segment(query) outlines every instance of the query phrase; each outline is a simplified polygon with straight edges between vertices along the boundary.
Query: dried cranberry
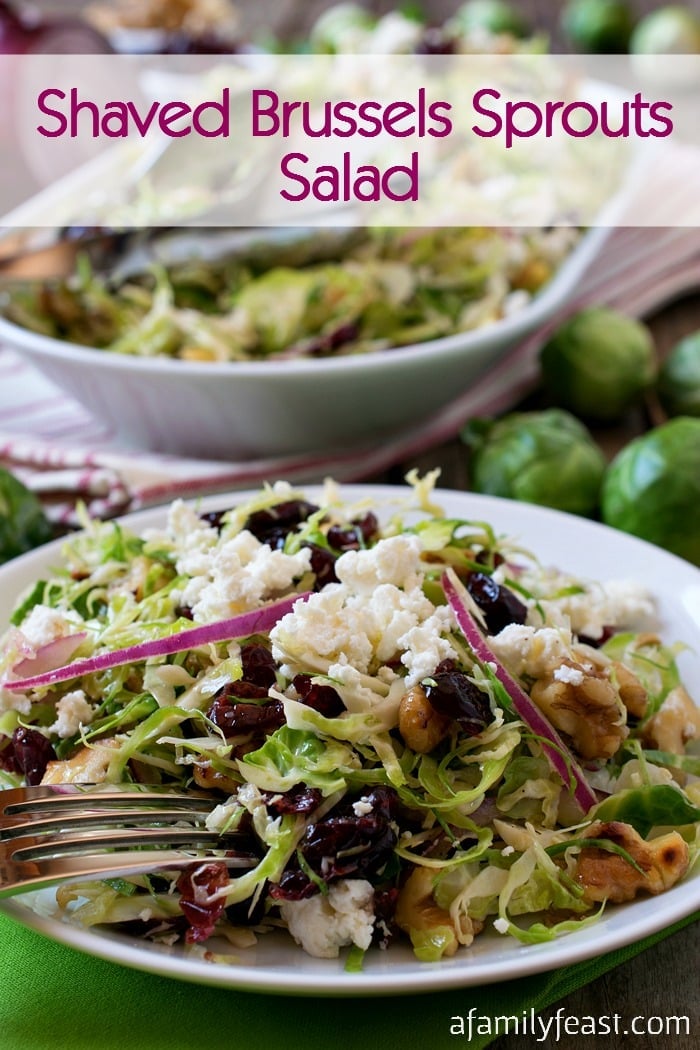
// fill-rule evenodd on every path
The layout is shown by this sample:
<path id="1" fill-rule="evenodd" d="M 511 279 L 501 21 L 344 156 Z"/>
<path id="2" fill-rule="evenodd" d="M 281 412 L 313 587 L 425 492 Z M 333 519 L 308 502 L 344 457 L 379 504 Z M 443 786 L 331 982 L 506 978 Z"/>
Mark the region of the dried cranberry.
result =
<path id="1" fill-rule="evenodd" d="M 265 912 L 267 894 L 264 890 L 253 900 L 253 896 L 229 906 L 225 909 L 227 920 L 234 926 L 254 926 L 259 924 L 263 919 Z"/>
<path id="2" fill-rule="evenodd" d="M 295 531 L 297 527 L 320 508 L 304 500 L 289 500 L 268 508 L 254 512 L 249 516 L 245 523 L 244 528 L 251 532 L 259 541 L 277 549 L 283 547 L 288 534 Z"/>
<path id="3" fill-rule="evenodd" d="M 498 551 L 489 550 L 485 548 L 479 551 L 474 560 L 476 563 L 495 569 L 504 563 L 505 559 Z"/>
<path id="4" fill-rule="evenodd" d="M 270 651 L 261 644 L 249 643 L 241 647 L 241 658 L 243 670 L 243 680 L 268 689 L 276 683 L 276 665 Z"/>
<path id="5" fill-rule="evenodd" d="M 306 543 L 302 545 L 311 551 L 310 562 L 311 569 L 315 576 L 314 589 L 316 591 L 320 590 L 327 584 L 333 582 L 338 582 L 335 570 L 336 555 L 325 548 L 313 543 Z"/>
<path id="6" fill-rule="evenodd" d="M 367 793 L 363 795 L 364 801 L 372 807 L 372 811 L 378 816 L 387 821 L 393 821 L 398 818 L 399 810 L 399 797 L 394 789 L 386 786 L 378 786 Z M 355 803 L 350 803 L 351 807 Z"/>
<path id="7" fill-rule="evenodd" d="M 190 943 L 205 941 L 213 933 L 216 923 L 224 911 L 225 899 L 221 898 L 213 900 L 209 899 L 215 892 L 229 884 L 229 874 L 226 865 L 220 862 L 214 862 L 194 866 L 184 871 L 177 880 L 177 888 L 180 894 L 180 906 L 190 926 L 185 939 Z"/>
<path id="8" fill-rule="evenodd" d="M 415 45 L 415 53 L 419 55 L 451 55 L 456 53 L 457 47 L 455 39 L 439 27 L 426 27 L 421 37 Z"/>
<path id="9" fill-rule="evenodd" d="M 355 339 L 359 333 L 359 326 L 354 322 L 348 322 L 327 333 L 320 334 L 304 344 L 304 354 L 311 356 L 326 356 Z"/>
<path id="10" fill-rule="evenodd" d="M 294 687 L 303 703 L 327 718 L 334 718 L 339 716 L 346 708 L 340 696 L 335 689 L 331 686 L 312 683 L 311 676 L 300 674 L 293 679 Z"/>
<path id="11" fill-rule="evenodd" d="M 352 809 L 347 815 L 330 815 L 322 820 L 308 826 L 299 846 L 302 855 L 310 867 L 325 881 L 352 875 L 364 875 L 376 873 L 387 863 L 397 842 L 397 831 L 392 819 L 398 803 L 394 794 L 391 800 L 384 793 L 388 789 L 379 789 L 366 795 L 367 804 L 371 807 L 370 812 L 357 816 Z"/>
<path id="12" fill-rule="evenodd" d="M 309 898 L 319 892 L 318 886 L 299 868 L 298 863 L 295 862 L 284 871 L 278 883 L 271 885 L 269 889 L 269 895 L 273 900 L 296 901 Z"/>
<path id="13" fill-rule="evenodd" d="M 166 932 L 180 936 L 185 935 L 189 927 L 184 916 L 179 916 L 166 919 L 160 916 L 152 919 L 134 919 L 119 922 L 118 927 L 119 932 L 135 938 L 147 938 L 156 933 L 160 936 Z"/>
<path id="14" fill-rule="evenodd" d="M 469 575 L 467 582 L 467 588 L 473 599 L 484 615 L 489 633 L 493 635 L 498 633 L 506 626 L 512 623 L 523 624 L 527 616 L 527 608 L 509 589 L 501 585 L 488 574 L 474 572 Z"/>
<path id="15" fill-rule="evenodd" d="M 329 528 L 327 534 L 327 540 L 334 549 L 342 551 L 361 548 L 367 545 L 378 533 L 378 522 L 376 517 L 373 513 L 369 512 L 363 516 L 356 518 L 347 526 L 334 525 Z"/>
<path id="16" fill-rule="evenodd" d="M 40 731 L 25 727 L 17 727 L 12 734 L 10 748 L 15 770 L 23 775 L 28 785 L 36 785 L 40 784 L 49 762 L 56 759 L 56 754 L 49 740 Z"/>
<path id="17" fill-rule="evenodd" d="M 297 849 L 304 862 L 319 879 L 329 882 L 346 877 L 368 877 L 380 873 L 392 856 L 397 840 L 397 827 L 395 821 L 399 805 L 398 797 L 393 789 L 382 787 L 373 789 L 364 798 L 370 811 L 358 816 L 349 799 L 323 819 L 308 825 Z M 276 885 L 270 886 L 270 896 L 278 900 L 300 900 L 319 892 L 315 881 L 304 872 L 296 857 Z"/>
<path id="18" fill-rule="evenodd" d="M 438 712 L 459 723 L 460 728 L 469 735 L 476 736 L 494 720 L 487 698 L 463 672 L 455 670 L 435 674 L 423 685 L 426 695 L 433 708 Z"/>
<path id="19" fill-rule="evenodd" d="M 269 691 L 268 687 L 255 684 L 255 683 L 242 680 L 239 680 L 224 687 L 223 694 L 225 697 L 233 701 L 238 700 L 254 700 L 259 699 L 263 700 L 267 698 Z"/>
<path id="20" fill-rule="evenodd" d="M 177 618 L 182 618 L 190 620 L 193 620 L 193 611 L 191 606 L 185 605 L 179 605 L 175 607 L 174 613 Z"/>
<path id="21" fill-rule="evenodd" d="M 397 887 L 390 887 L 386 889 L 375 889 L 374 898 L 374 913 L 375 917 L 372 942 L 376 946 L 383 949 L 387 948 L 396 934 L 397 930 L 394 918 L 398 899 L 399 891 Z"/>
<path id="22" fill-rule="evenodd" d="M 259 704 L 233 701 L 222 694 L 215 698 L 207 713 L 212 722 L 228 737 L 254 732 L 265 734 L 272 732 L 284 724 L 284 710 L 281 701 L 276 700 Z"/>
<path id="23" fill-rule="evenodd" d="M 299 784 L 285 792 L 272 795 L 268 794 L 263 795 L 268 809 L 277 814 L 304 813 L 310 813 L 317 809 L 323 797 L 321 789 L 309 787 L 304 784 Z"/>
<path id="24" fill-rule="evenodd" d="M 594 648 L 598 648 L 602 646 L 612 637 L 617 633 L 618 628 L 610 626 L 604 626 L 601 636 L 598 638 L 594 638 L 582 634 L 578 636 L 578 640 L 582 643 Z"/>
<path id="25" fill-rule="evenodd" d="M 227 511 L 215 511 L 201 514 L 199 519 L 212 527 L 220 531 Z"/>

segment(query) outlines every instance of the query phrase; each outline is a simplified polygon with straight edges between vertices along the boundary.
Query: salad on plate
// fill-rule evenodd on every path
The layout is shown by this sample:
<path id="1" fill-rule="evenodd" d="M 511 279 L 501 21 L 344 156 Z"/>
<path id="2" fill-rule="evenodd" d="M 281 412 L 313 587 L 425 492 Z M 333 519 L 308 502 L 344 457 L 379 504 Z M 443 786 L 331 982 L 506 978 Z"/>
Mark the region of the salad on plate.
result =
<path id="1" fill-rule="evenodd" d="M 433 476 L 413 476 L 402 498 L 382 507 L 368 497 L 355 502 L 331 481 L 313 497 L 278 482 L 215 514 L 177 500 L 162 527 L 133 531 L 124 523 L 90 521 L 63 542 L 62 563 L 18 597 L 0 657 L 0 784 L 166 784 L 210 793 L 214 804 L 207 826 L 235 836 L 235 847 L 172 872 L 63 884 L 56 891 L 57 906 L 70 922 L 213 953 L 222 940 L 243 951 L 273 931 L 286 931 L 307 954 L 360 968 L 364 954 L 410 942 L 417 959 L 428 964 L 464 952 L 485 930 L 530 945 L 594 924 L 607 906 L 662 893 L 685 879 L 697 857 L 700 814 L 700 716 L 677 667 L 682 647 L 657 634 L 653 597 L 635 582 L 580 579 L 572 566 L 548 566 L 489 523 L 444 516 Z"/>

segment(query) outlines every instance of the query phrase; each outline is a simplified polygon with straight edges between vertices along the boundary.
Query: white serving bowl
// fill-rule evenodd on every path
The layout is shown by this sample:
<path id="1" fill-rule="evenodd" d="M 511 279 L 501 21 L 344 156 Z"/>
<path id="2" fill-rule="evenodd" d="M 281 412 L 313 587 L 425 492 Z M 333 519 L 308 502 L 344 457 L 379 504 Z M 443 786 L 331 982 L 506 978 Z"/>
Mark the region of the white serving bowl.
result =
<path id="1" fill-rule="evenodd" d="M 378 444 L 391 435 L 428 419 L 464 391 L 503 354 L 537 328 L 566 303 L 601 246 L 608 229 L 600 227 L 586 233 L 553 278 L 521 312 L 478 329 L 406 347 L 354 356 L 284 361 L 202 363 L 163 358 L 144 358 L 88 348 L 44 336 L 0 318 L 0 341 L 25 355 L 52 381 L 84 404 L 95 416 L 113 426 L 118 441 L 126 447 L 211 459 L 226 459 L 354 449 L 366 443 Z"/>

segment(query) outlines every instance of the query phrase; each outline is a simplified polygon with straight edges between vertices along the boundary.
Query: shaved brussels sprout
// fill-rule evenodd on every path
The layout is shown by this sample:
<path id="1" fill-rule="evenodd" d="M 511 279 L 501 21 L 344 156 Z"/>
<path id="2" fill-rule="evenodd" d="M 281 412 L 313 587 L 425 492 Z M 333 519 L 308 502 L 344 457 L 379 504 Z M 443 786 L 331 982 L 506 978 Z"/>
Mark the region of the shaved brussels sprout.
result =
<path id="1" fill-rule="evenodd" d="M 496 421 L 483 419 L 472 420 L 462 432 L 462 437 L 471 451 L 470 464 L 472 488 L 479 492 L 547 506 L 582 515 L 589 515 L 596 510 L 606 460 L 584 425 L 564 410 L 551 409 L 546 411 L 515 413 Z"/>

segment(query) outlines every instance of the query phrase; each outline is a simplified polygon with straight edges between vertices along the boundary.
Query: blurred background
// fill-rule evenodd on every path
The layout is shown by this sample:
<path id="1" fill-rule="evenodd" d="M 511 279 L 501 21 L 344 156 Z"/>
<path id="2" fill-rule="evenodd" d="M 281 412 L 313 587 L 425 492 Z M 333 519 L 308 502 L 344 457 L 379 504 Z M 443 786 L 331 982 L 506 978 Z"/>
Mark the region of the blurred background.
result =
<path id="1" fill-rule="evenodd" d="M 54 181 L 75 165 L 73 151 L 65 164 L 46 153 L 46 140 L 37 140 L 26 120 L 15 117 L 20 71 L 11 56 L 25 54 L 76 54 L 109 52 L 155 54 L 215 54 L 258 49 L 286 52 L 396 52 L 443 53 L 453 51 L 496 53 L 516 49 L 570 53 L 700 53 L 700 0 L 666 4 L 652 0 L 444 0 L 245 0 L 0 0 L 0 145 L 14 162 L 0 166 L 0 195 L 5 213 L 49 181 Z M 86 161 L 90 158 L 90 145 L 80 144 Z"/>
<path id="2" fill-rule="evenodd" d="M 337 0 L 232 0 L 33 0 L 0 0 L 0 11 L 8 7 L 24 18 L 45 17 L 53 20 L 79 18 L 104 27 L 112 25 L 174 29 L 189 21 L 191 27 L 199 27 L 206 38 L 218 21 L 226 36 L 232 29 L 239 40 L 265 39 L 272 35 L 282 41 L 297 42 L 303 39 L 324 12 L 339 6 Z M 595 41 L 619 43 L 643 17 L 662 8 L 674 8 L 674 24 L 681 9 L 700 17 L 700 0 L 692 0 L 685 4 L 663 4 L 655 0 L 486 0 L 475 0 L 466 5 L 455 0 L 361 0 L 355 5 L 378 17 L 397 10 L 422 18 L 429 25 L 442 25 L 464 6 L 479 10 L 478 19 L 503 18 L 503 9 L 508 7 L 527 28 L 547 30 L 551 50 L 625 50 L 617 46 L 598 48 Z M 686 50 L 696 50 L 697 41 L 691 31 L 686 33 Z M 665 23 L 666 40 L 673 44 L 675 38 Z"/>

